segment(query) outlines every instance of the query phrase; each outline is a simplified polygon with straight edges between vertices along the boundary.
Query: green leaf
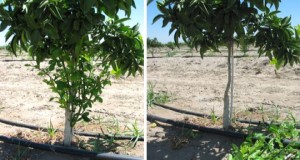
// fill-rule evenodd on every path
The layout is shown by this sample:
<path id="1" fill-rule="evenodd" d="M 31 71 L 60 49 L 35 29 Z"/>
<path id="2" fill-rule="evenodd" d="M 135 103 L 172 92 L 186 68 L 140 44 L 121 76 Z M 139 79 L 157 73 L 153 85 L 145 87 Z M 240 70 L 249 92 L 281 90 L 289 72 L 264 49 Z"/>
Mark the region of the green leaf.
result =
<path id="1" fill-rule="evenodd" d="M 227 9 L 232 7 L 236 2 L 236 0 L 228 0 L 227 3 Z"/>
<path id="2" fill-rule="evenodd" d="M 126 21 L 130 20 L 130 18 L 121 18 L 123 19 L 119 19 L 113 22 L 116 24 L 121 23 L 122 23 Z"/>
<path id="3" fill-rule="evenodd" d="M 281 12 L 277 10 L 275 11 L 273 11 L 269 13 L 270 16 L 274 16 L 278 14 L 279 13 Z"/>
<path id="4" fill-rule="evenodd" d="M 7 28 L 10 23 L 9 22 L 4 20 L 5 21 L 1 21 L 0 29 L 0 33 L 1 32 Z"/>
<path id="5" fill-rule="evenodd" d="M 41 39 L 42 38 L 40 34 L 39 30 L 35 30 L 31 33 L 30 38 L 30 39 L 33 44 L 37 44 Z"/>
<path id="6" fill-rule="evenodd" d="M 147 0 L 147 5 L 148 5 L 154 1 L 152 0 Z"/>
<path id="7" fill-rule="evenodd" d="M 283 61 L 284 60 L 280 59 L 276 61 L 278 62 L 275 64 L 276 70 L 279 70 L 281 67 L 283 63 Z"/>
<path id="8" fill-rule="evenodd" d="M 117 66 L 117 68 L 110 71 L 110 74 L 115 76 L 117 78 L 115 79 L 120 79 L 120 78 L 122 74 L 122 72 L 121 68 L 118 68 Z"/>
<path id="9" fill-rule="evenodd" d="M 41 2 L 39 7 L 41 8 L 49 4 L 49 0 L 44 0 Z"/>
<path id="10" fill-rule="evenodd" d="M 203 59 L 205 52 L 206 54 L 207 48 L 206 46 L 201 46 L 200 49 L 200 55 L 202 59 Z"/>
<path id="11" fill-rule="evenodd" d="M 115 0 L 103 0 L 104 8 L 105 6 L 105 11 L 108 17 L 112 18 L 116 16 L 115 14 L 116 12 L 116 7 L 115 9 L 117 2 L 116 4 Z"/>
<path id="12" fill-rule="evenodd" d="M 28 47 L 27 42 L 27 38 L 25 36 L 26 33 L 24 32 L 22 32 L 21 36 L 21 40 L 20 41 L 22 49 L 27 52 Z"/>
<path id="13" fill-rule="evenodd" d="M 278 59 L 274 58 L 270 61 L 270 64 L 274 65 L 277 64 L 277 60 Z"/>
<path id="14" fill-rule="evenodd" d="M 163 22 L 162 27 L 165 27 L 168 23 L 169 22 L 168 19 L 163 19 Z"/>
<path id="15" fill-rule="evenodd" d="M 177 30 L 174 35 L 174 40 L 176 45 L 179 47 L 179 43 L 178 42 L 180 34 L 180 32 L 181 31 Z"/>
<path id="16" fill-rule="evenodd" d="M 278 11 L 279 5 L 279 0 L 275 0 L 274 3 L 276 11 L 277 9 Z"/>
<path id="17" fill-rule="evenodd" d="M 265 9 L 264 2 L 264 0 L 253 0 L 255 3 L 256 7 L 262 11 L 265 11 L 266 7 Z"/>
<path id="18" fill-rule="evenodd" d="M 11 28 L 10 27 L 8 31 L 5 35 L 5 41 L 7 42 L 8 39 L 14 34 L 14 30 Z"/>
<path id="19" fill-rule="evenodd" d="M 86 122 L 90 122 L 91 120 L 92 119 L 88 118 L 89 114 L 89 112 L 85 112 L 81 115 L 82 117 L 82 119 Z"/>
<path id="20" fill-rule="evenodd" d="M 153 24 L 161 18 L 165 17 L 164 16 L 160 14 L 161 15 L 156 15 L 158 16 L 154 17 L 152 24 Z"/>
<path id="21" fill-rule="evenodd" d="M 49 67 L 49 71 L 53 71 L 54 70 L 56 65 L 56 61 L 54 60 L 50 60 L 49 63 L 50 64 Z"/>
<path id="22" fill-rule="evenodd" d="M 63 19 L 60 13 L 58 8 L 56 7 L 58 6 L 51 5 L 49 8 L 51 13 L 57 18 L 61 20 L 63 20 Z"/>
<path id="23" fill-rule="evenodd" d="M 290 21 L 290 18 L 292 17 L 286 17 L 282 19 L 281 22 L 282 27 L 283 26 L 287 25 Z"/>
<path id="24" fill-rule="evenodd" d="M 77 58 L 80 54 L 82 49 L 83 38 L 82 38 L 76 43 L 75 50 L 75 54 Z"/>
<path id="25" fill-rule="evenodd" d="M 39 28 L 38 24 L 34 21 L 34 17 L 33 16 L 29 14 L 25 14 L 24 17 L 26 21 L 27 26 L 32 29 L 38 29 Z"/>
<path id="26" fill-rule="evenodd" d="M 167 10 L 162 3 L 158 2 L 157 3 L 157 8 L 158 8 L 160 12 L 165 14 L 169 12 Z"/>
<path id="27" fill-rule="evenodd" d="M 84 8 L 83 13 L 85 14 L 90 11 L 90 10 L 94 4 L 95 4 L 96 0 L 84 0 L 84 6 L 83 10 Z"/>
<path id="28" fill-rule="evenodd" d="M 82 77 L 82 75 L 80 71 L 78 71 L 74 72 L 71 76 L 71 80 L 73 81 L 77 81 L 81 79 Z"/>
<path id="29" fill-rule="evenodd" d="M 57 86 L 57 89 L 60 90 L 64 90 L 70 86 L 67 84 L 67 83 L 60 80 L 59 80 L 55 81 L 55 82 Z"/>
<path id="30" fill-rule="evenodd" d="M 16 35 L 15 35 L 12 40 L 10 44 L 11 46 L 12 52 L 16 57 L 17 55 L 16 54 L 17 42 L 18 40 Z"/>
<path id="31" fill-rule="evenodd" d="M 299 40 L 299 34 L 297 29 L 294 29 L 295 35 L 296 40 Z"/>

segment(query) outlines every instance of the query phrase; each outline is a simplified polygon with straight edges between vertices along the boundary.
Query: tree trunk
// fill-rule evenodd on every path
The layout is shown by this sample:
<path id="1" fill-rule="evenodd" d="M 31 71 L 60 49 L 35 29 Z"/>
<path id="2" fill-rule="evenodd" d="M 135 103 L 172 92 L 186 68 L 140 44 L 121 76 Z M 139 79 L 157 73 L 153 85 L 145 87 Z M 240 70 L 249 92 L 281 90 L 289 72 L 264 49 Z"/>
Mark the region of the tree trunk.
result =
<path id="1" fill-rule="evenodd" d="M 224 95 L 224 103 L 223 120 L 223 127 L 224 129 L 228 129 L 231 125 L 232 112 L 233 102 L 233 39 L 230 39 L 228 45 L 228 80 Z M 229 96 L 229 89 L 231 93 L 230 99 Z"/>
<path id="2" fill-rule="evenodd" d="M 76 92 L 74 91 L 75 87 L 74 88 L 74 83 L 71 77 L 72 77 L 72 74 L 67 74 L 67 82 L 69 83 L 70 87 L 68 90 L 68 96 L 69 96 L 67 105 L 65 109 L 65 123 L 64 134 L 64 138 L 63 142 L 64 146 L 71 146 L 71 144 L 73 137 L 73 128 L 71 120 L 72 120 L 73 113 L 72 113 L 74 109 L 74 105 L 73 100 L 76 95 Z M 73 65 L 70 66 L 74 67 L 72 69 L 74 72 L 76 68 L 76 61 L 73 55 Z M 67 73 L 67 69 L 65 66 L 64 62 L 61 64 L 63 64 L 64 72 Z M 73 54 L 74 56 L 74 53 Z"/>
<path id="3" fill-rule="evenodd" d="M 230 106 L 230 119 L 231 121 L 233 117 L 233 113 L 235 113 L 233 105 L 233 98 L 234 82 L 234 44 L 232 40 L 231 45 L 231 91 Z"/>
<path id="4" fill-rule="evenodd" d="M 64 134 L 64 138 L 63 142 L 64 146 L 71 146 L 72 139 L 73 137 L 73 130 L 71 126 L 71 116 L 72 114 L 69 108 L 69 107 L 65 109 L 65 123 Z"/>

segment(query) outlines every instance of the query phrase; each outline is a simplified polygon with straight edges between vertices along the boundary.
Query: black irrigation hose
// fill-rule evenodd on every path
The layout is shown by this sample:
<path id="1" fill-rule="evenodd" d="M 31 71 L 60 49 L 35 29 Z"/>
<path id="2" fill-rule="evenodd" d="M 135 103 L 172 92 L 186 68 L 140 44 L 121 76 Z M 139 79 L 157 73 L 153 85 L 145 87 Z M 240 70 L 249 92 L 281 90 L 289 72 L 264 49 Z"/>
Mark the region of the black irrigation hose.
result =
<path id="1" fill-rule="evenodd" d="M 137 138 L 133 136 L 127 136 L 111 135 L 96 133 L 81 132 L 75 131 L 74 134 L 81 136 L 95 137 L 100 138 L 113 138 L 117 140 L 133 140 Z M 48 129 L 44 127 L 41 127 L 27 124 L 15 122 L 10 121 L 3 119 L 0 118 L 0 122 L 6 124 L 15 126 L 22 127 L 34 130 L 42 131 L 47 132 Z M 138 141 L 144 141 L 144 137 L 140 137 L 139 136 Z M 63 131 L 58 129 L 57 129 L 59 131 Z"/>
<path id="2" fill-rule="evenodd" d="M 173 126 L 185 128 L 192 129 L 209 133 L 217 134 L 222 135 L 238 138 L 244 138 L 248 135 L 247 134 L 230 131 L 226 131 L 214 128 L 209 128 L 192 124 L 179 121 L 172 120 L 149 114 L 147 114 L 147 120 L 151 121 L 156 120 L 154 121 L 159 121 L 165 123 L 172 124 Z"/>
<path id="3" fill-rule="evenodd" d="M 185 110 L 179 109 L 165 105 L 156 103 L 154 102 L 153 104 L 160 107 L 170 110 L 180 113 L 192 115 L 200 117 L 208 118 L 211 119 L 211 116 L 207 114 L 205 114 L 197 113 Z M 219 118 L 217 115 L 216 118 Z"/>
<path id="4" fill-rule="evenodd" d="M 49 151 L 66 154 L 84 157 L 90 157 L 95 159 L 114 160 L 139 160 L 143 159 L 139 157 L 133 157 L 126 155 L 121 155 L 109 153 L 99 153 L 88 151 L 71 148 L 66 148 L 68 147 L 54 145 L 44 144 L 37 143 L 25 140 L 15 138 L 11 138 L 4 136 L 0 136 L 0 141 L 2 141 L 8 143 L 22 146 L 27 147 L 33 147 L 31 148 L 42 150 Z"/>
<path id="5" fill-rule="evenodd" d="M 7 59 L 5 60 L 1 60 L 1 62 L 35 62 L 35 60 L 24 60 L 20 59 L 22 60 L 18 59 Z"/>
<path id="6" fill-rule="evenodd" d="M 248 134 L 236 132 L 231 131 L 227 131 L 214 128 L 210 128 L 196 125 L 184 122 L 172 120 L 149 114 L 147 114 L 147 120 L 152 121 L 157 121 L 173 125 L 173 126 L 196 130 L 209 133 L 221 135 L 230 137 L 237 138 L 245 139 L 248 135 Z M 281 142 L 285 145 L 287 145 L 291 143 L 293 141 L 286 139 L 285 139 Z M 295 148 L 300 149 L 300 142 L 295 142 Z M 255 137 L 252 138 L 254 141 L 257 140 Z M 266 140 L 269 141 L 270 139 L 266 137 Z"/>
<path id="7" fill-rule="evenodd" d="M 153 103 L 154 105 L 167 109 L 180 113 L 192 115 L 200 117 L 202 117 L 206 118 L 211 119 L 211 115 L 199 113 L 197 113 L 185 110 L 179 109 L 165 105 L 156 103 Z M 235 121 L 242 123 L 252 124 L 257 125 L 268 125 L 268 127 L 271 123 L 272 122 L 267 122 L 251 120 L 249 121 L 250 120 L 240 119 L 236 119 Z M 298 129 L 300 129 L 300 124 L 295 124 L 295 127 Z M 272 123 L 276 125 L 281 125 L 278 123 Z M 214 117 L 216 118 L 220 118 L 222 117 L 216 116 Z"/>
<path id="8" fill-rule="evenodd" d="M 117 140 L 133 140 L 137 138 L 133 136 L 126 136 L 122 135 L 124 136 L 116 135 L 110 135 L 97 133 L 93 133 L 81 132 L 75 131 L 74 134 L 82 136 L 94 137 L 105 138 L 113 138 Z M 139 136 L 138 141 L 144 141 L 144 137 L 140 137 Z"/>

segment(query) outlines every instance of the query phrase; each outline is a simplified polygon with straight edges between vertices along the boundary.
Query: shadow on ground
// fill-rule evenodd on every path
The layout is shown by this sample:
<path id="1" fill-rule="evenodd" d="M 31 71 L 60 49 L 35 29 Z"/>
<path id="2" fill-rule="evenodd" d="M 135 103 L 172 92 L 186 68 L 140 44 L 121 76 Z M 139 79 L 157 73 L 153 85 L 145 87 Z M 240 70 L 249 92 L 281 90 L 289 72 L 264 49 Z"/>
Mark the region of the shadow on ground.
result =
<path id="1" fill-rule="evenodd" d="M 20 145 L 15 145 L 4 143 L 0 141 L 0 160 L 45 160 L 89 160 L 89 158 L 79 157 L 65 154 L 61 154 L 59 153 L 46 151 L 34 149 L 26 147 L 18 146 Z"/>
<path id="2" fill-rule="evenodd" d="M 163 124 L 159 124 L 154 128 L 149 128 L 148 131 L 147 154 L 147 160 L 162 160 L 166 159 L 175 160 L 217 160 L 222 159 L 227 156 L 225 155 L 231 151 L 232 144 L 240 145 L 242 143 L 242 139 L 237 139 L 219 135 L 211 134 L 195 131 L 196 137 L 192 138 L 191 134 L 186 135 L 187 132 L 181 128 L 176 127 Z M 181 140 L 177 137 L 189 137 L 188 142 L 178 147 L 173 145 L 175 145 Z"/>

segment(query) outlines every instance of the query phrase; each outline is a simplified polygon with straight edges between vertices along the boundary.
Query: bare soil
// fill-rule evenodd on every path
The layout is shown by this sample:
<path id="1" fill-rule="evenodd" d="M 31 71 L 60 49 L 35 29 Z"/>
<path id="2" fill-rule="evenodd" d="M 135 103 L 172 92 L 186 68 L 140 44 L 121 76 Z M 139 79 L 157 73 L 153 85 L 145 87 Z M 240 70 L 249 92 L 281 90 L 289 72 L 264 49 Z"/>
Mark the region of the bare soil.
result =
<path id="1" fill-rule="evenodd" d="M 34 61 L 30 61 L 30 58 L 25 55 L 18 57 L 10 57 L 6 51 L 0 50 L 0 117 L 7 120 L 40 126 L 48 127 L 51 119 L 54 128 L 63 129 L 64 119 L 64 110 L 58 106 L 55 102 L 48 102 L 51 97 L 55 96 L 46 84 L 42 82 L 43 78 L 38 76 L 37 71 L 23 65 L 28 64 L 34 64 Z M 119 129 L 121 134 L 130 130 L 125 126 L 132 126 L 136 120 L 139 129 L 143 130 L 144 123 L 143 90 L 143 76 L 140 75 L 134 78 L 132 77 L 117 79 L 112 78 L 112 85 L 106 87 L 102 95 L 103 99 L 103 103 L 96 103 L 91 110 L 92 123 L 88 123 L 80 122 L 76 125 L 75 130 L 86 132 L 111 133 L 116 133 Z M 0 135 L 13 137 L 17 137 L 41 143 L 62 143 L 62 137 L 61 133 L 57 133 L 54 138 L 50 139 L 48 134 L 3 124 L 1 122 L 0 127 Z M 109 147 L 102 150 L 104 152 L 111 152 L 135 156 L 143 157 L 144 151 L 143 142 L 138 142 L 137 146 L 133 148 L 127 146 L 128 141 L 116 141 L 116 144 L 111 151 Z M 26 152 L 21 159 L 77 159 L 86 159 L 82 157 L 77 157 L 50 152 L 36 150 L 25 148 Z M 17 151 L 23 150 L 18 146 L 5 144 L 0 142 L 0 159 L 13 159 L 17 157 Z M 74 147 L 80 148 L 78 144 L 87 144 L 91 139 L 83 137 L 79 137 Z"/>
<path id="2" fill-rule="evenodd" d="M 165 48 L 161 48 L 159 52 L 155 53 L 153 58 L 151 54 L 148 54 L 147 67 L 147 74 L 148 82 L 155 85 L 154 92 L 165 92 L 169 94 L 171 101 L 166 104 L 173 107 L 190 111 L 201 113 L 210 114 L 214 111 L 217 116 L 222 116 L 223 112 L 223 99 L 225 88 L 227 81 L 227 51 L 224 47 L 220 53 L 209 52 L 202 60 L 197 52 L 184 47 L 179 50 L 171 51 Z M 241 119 L 270 121 L 275 119 L 281 120 L 291 113 L 299 122 L 300 118 L 300 65 L 286 66 L 275 72 L 275 68 L 266 57 L 262 57 L 258 58 L 257 51 L 254 48 L 245 55 L 237 49 L 235 54 L 234 81 L 234 99 L 235 117 Z M 148 140 L 147 155 L 148 159 L 180 159 L 184 160 L 197 159 L 213 160 L 218 159 L 225 159 L 231 148 L 232 144 L 241 144 L 241 140 L 210 134 L 197 132 L 200 136 L 196 137 L 189 135 L 185 135 L 182 128 L 176 128 L 166 124 L 160 123 L 153 123 L 148 121 Z M 216 123 L 207 123 L 197 117 L 180 114 L 156 106 L 147 109 L 149 113 L 171 119 L 184 121 L 189 117 L 189 122 L 215 128 L 221 128 L 222 124 L 219 119 Z M 180 142 L 177 137 L 186 139 L 179 148 L 174 146 L 174 136 L 176 141 Z"/>

